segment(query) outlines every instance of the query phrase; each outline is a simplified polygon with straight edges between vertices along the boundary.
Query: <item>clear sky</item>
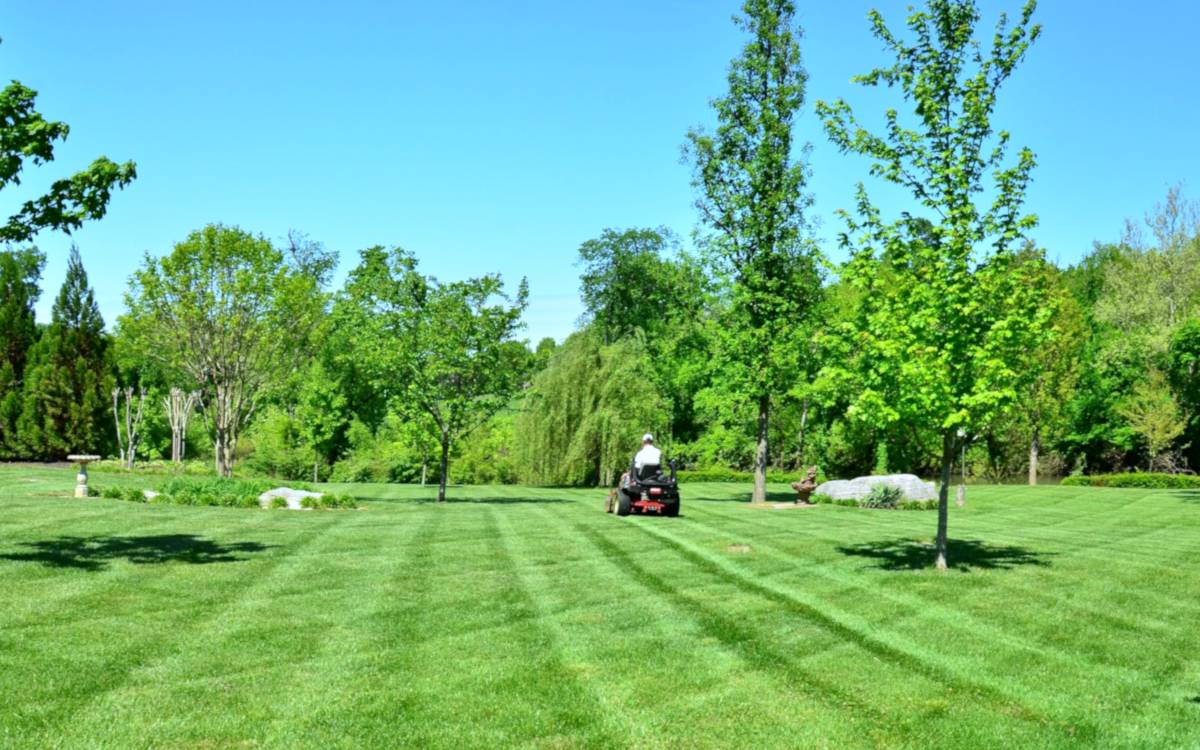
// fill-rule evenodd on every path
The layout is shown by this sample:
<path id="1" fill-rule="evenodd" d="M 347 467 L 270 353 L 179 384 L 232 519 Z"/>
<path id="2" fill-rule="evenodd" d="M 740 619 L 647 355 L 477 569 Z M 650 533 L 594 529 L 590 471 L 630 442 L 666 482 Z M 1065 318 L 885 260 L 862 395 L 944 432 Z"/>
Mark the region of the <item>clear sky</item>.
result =
<path id="1" fill-rule="evenodd" d="M 513 288 L 522 275 L 531 282 L 527 337 L 566 336 L 579 314 L 576 248 L 606 227 L 667 226 L 685 238 L 697 224 L 688 168 L 678 160 L 687 128 L 712 121 L 707 101 L 723 92 L 726 66 L 744 41 L 729 20 L 738 5 L 732 0 L 373 2 L 81 1 L 5 2 L 0 25 L 0 70 L 39 91 L 40 111 L 73 127 L 54 164 L 27 172 L 24 184 L 0 196 L 3 213 L 54 178 L 68 175 L 99 155 L 137 161 L 140 178 L 111 202 L 109 216 L 75 234 L 107 322 L 121 312 L 126 278 L 145 252 L 163 254 L 190 231 L 215 220 L 281 239 L 293 227 L 341 252 L 343 276 L 364 246 L 397 243 L 416 253 L 425 271 L 446 279 L 499 271 Z M 1195 55 L 1200 3 L 1163 0 L 1143 2 L 1045 0 L 1037 15 L 1045 33 L 1003 95 L 997 122 L 1040 158 L 1027 206 L 1042 218 L 1035 237 L 1059 263 L 1073 263 L 1097 240 L 1117 239 L 1125 217 L 1140 217 L 1180 181 L 1191 196 L 1200 196 L 1200 66 Z M 848 78 L 884 60 L 864 17 L 875 6 L 898 28 L 907 2 L 837 2 L 798 2 L 810 96 L 797 136 L 812 143 L 813 189 L 822 236 L 832 240 L 839 226 L 832 211 L 849 205 L 868 164 L 831 149 L 810 109 L 815 99 L 846 96 L 869 122 L 896 99 L 861 93 Z M 39 313 L 44 321 L 63 277 L 69 237 L 44 232 L 36 242 L 49 255 Z M 988 28 L 1000 9 L 1019 10 L 1019 1 L 982 2 Z M 901 200 L 883 191 L 882 204 L 893 211 Z"/>

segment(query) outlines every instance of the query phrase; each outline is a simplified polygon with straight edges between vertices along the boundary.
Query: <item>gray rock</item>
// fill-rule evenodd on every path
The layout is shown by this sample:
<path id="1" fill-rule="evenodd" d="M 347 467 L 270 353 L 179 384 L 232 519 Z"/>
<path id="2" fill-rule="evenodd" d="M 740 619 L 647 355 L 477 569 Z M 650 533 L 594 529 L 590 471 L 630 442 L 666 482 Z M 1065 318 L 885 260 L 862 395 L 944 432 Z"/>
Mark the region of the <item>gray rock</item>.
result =
<path id="1" fill-rule="evenodd" d="M 909 474 L 898 474 L 894 475 L 858 477 L 852 480 L 834 480 L 826 482 L 817 487 L 816 494 L 822 494 L 837 499 L 860 499 L 866 497 L 874 485 L 881 484 L 899 487 L 907 500 L 932 500 L 938 497 L 935 486 L 931 483 L 920 480 L 917 476 Z"/>
<path id="2" fill-rule="evenodd" d="M 298 490 L 285 487 L 280 487 L 263 493 L 259 498 L 260 505 L 264 507 L 270 507 L 271 502 L 274 498 L 279 497 L 284 498 L 287 503 L 287 508 L 294 510 L 303 510 L 302 500 L 306 498 L 319 498 L 323 496 L 321 493 Z"/>

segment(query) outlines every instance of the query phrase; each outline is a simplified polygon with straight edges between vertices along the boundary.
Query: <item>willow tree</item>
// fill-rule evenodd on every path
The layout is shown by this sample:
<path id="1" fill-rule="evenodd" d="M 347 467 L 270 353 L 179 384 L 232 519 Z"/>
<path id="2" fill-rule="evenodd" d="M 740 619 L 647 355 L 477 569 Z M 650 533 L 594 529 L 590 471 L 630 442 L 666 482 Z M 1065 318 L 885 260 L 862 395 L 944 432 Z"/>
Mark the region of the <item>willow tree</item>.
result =
<path id="1" fill-rule="evenodd" d="M 131 338 L 142 355 L 155 360 L 199 392 L 203 413 L 212 433 L 216 472 L 223 477 L 231 476 L 238 439 L 264 399 L 304 365 L 312 354 L 314 333 L 326 311 L 321 285 L 336 259 L 332 254 L 298 255 L 274 247 L 268 240 L 232 226 L 210 225 L 191 234 L 161 260 L 147 255 L 141 268 L 133 274 L 125 300 L 129 311 L 120 321 L 121 334 Z"/>
<path id="2" fill-rule="evenodd" d="M 533 484 L 552 485 L 613 484 L 620 471 L 627 467 L 645 431 L 660 433 L 666 428 L 664 402 L 653 384 L 651 364 L 640 333 L 605 345 L 601 333 L 590 327 L 571 335 L 555 352 L 546 368 L 533 379 L 516 426 L 518 465 L 523 480 Z"/>
<path id="3" fill-rule="evenodd" d="M 876 10 L 869 14 L 872 30 L 896 62 L 854 78 L 859 85 L 896 87 L 913 114 L 908 126 L 895 109 L 887 109 L 882 136 L 862 127 L 845 101 L 817 104 L 829 137 L 841 150 L 871 158 L 871 175 L 909 190 L 915 206 L 888 223 L 859 183 L 856 219 L 843 212 L 849 228 L 841 239 L 853 256 L 844 269 L 844 280 L 863 291 L 857 320 L 852 332 L 858 386 L 849 412 L 871 424 L 925 424 L 941 432 L 941 472 L 936 550 L 936 567 L 947 568 L 948 490 L 959 431 L 979 430 L 1004 411 L 1017 396 L 1023 351 L 1038 345 L 1048 320 L 1036 293 L 1026 285 L 1031 266 L 1021 253 L 1023 236 L 1036 225 L 1036 218 L 1021 211 L 1035 161 L 1030 149 L 1021 149 L 1013 165 L 1006 162 L 1009 133 L 995 130 L 991 122 L 1001 89 L 1041 31 L 1031 20 L 1036 4 L 1028 1 L 1014 27 L 1002 13 L 988 45 L 974 39 L 980 16 L 974 0 L 929 0 L 925 9 L 912 12 L 906 22 L 915 39 L 907 42 L 892 32 Z"/>
<path id="4" fill-rule="evenodd" d="M 806 236 L 804 211 L 812 202 L 804 192 L 808 171 L 800 157 L 806 149 L 793 147 L 793 122 L 804 102 L 807 75 L 801 64 L 799 27 L 794 23 L 795 7 L 791 0 L 746 0 L 735 23 L 752 37 L 728 68 L 728 93 L 712 102 L 718 123 L 714 134 L 698 128 L 689 132 L 685 154 L 694 165 L 693 184 L 700 193 L 696 204 L 707 232 L 701 240 L 717 275 L 728 281 L 731 304 L 719 340 L 723 380 L 756 406 L 757 414 L 753 501 L 764 502 L 771 402 L 789 391 L 797 378 L 800 344 L 796 341 L 817 302 L 821 286 L 815 246 Z"/>

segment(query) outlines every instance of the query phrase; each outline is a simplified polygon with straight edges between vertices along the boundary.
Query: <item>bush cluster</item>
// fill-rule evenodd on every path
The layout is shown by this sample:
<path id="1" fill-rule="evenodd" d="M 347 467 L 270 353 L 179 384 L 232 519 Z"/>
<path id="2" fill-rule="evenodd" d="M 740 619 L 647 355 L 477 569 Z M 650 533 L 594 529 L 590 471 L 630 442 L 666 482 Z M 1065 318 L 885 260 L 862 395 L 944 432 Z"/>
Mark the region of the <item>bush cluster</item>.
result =
<path id="1" fill-rule="evenodd" d="M 1125 473 L 1085 476 L 1073 476 L 1064 478 L 1060 484 L 1066 486 L 1078 486 L 1157 489 L 1200 489 L 1200 476 L 1183 474 L 1174 474 L 1133 472 Z"/>
<path id="2" fill-rule="evenodd" d="M 902 490 L 898 487 L 890 485 L 877 484 L 872 486 L 867 496 L 859 500 L 860 507 L 875 508 L 894 508 L 904 502 L 905 498 Z"/>
<path id="3" fill-rule="evenodd" d="M 276 487 L 278 482 L 261 479 L 248 480 L 208 478 L 200 479 L 177 477 L 160 484 L 152 490 L 158 495 L 149 498 L 143 488 L 132 486 L 110 486 L 98 491 L 100 496 L 132 502 L 181 505 L 256 508 L 260 507 L 259 497 L 265 492 Z M 303 507 L 328 509 L 357 507 L 355 500 L 350 496 L 330 493 L 318 498 L 305 498 L 302 502 Z M 287 507 L 284 498 L 274 498 L 269 505 L 273 508 Z M 311 491 L 311 487 L 302 484 L 293 488 Z"/>
<path id="4" fill-rule="evenodd" d="M 721 467 L 711 467 L 701 469 L 679 470 L 676 475 L 679 482 L 708 482 L 749 483 L 753 482 L 753 473 Z M 774 470 L 768 470 L 766 480 L 770 483 L 789 484 L 803 479 L 807 472 L 789 472 Z M 818 485 L 826 480 L 824 476 L 819 470 L 817 478 Z"/>
<path id="5" fill-rule="evenodd" d="M 827 495 L 815 494 L 810 499 L 811 503 L 836 505 L 847 507 L 876 508 L 883 508 L 899 510 L 936 510 L 938 506 L 938 500 L 928 500 L 922 501 L 918 500 L 906 501 L 902 497 L 891 505 L 868 505 L 870 497 L 859 500 L 850 498 L 844 499 L 835 499 Z"/>

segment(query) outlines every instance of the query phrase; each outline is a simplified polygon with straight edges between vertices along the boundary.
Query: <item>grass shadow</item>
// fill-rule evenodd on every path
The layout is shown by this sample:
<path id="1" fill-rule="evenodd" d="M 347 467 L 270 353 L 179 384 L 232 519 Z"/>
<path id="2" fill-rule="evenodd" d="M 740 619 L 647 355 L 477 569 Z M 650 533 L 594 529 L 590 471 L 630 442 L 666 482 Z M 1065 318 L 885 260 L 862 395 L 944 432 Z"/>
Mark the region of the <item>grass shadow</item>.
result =
<path id="1" fill-rule="evenodd" d="M 1174 496 L 1179 498 L 1186 502 L 1195 503 L 1200 503 L 1200 490 L 1184 490 L 1172 493 Z"/>
<path id="2" fill-rule="evenodd" d="M 1005 569 L 1010 569 L 1022 566 L 1047 566 L 1050 553 L 1042 553 L 1016 546 L 991 544 L 977 540 L 949 540 L 947 555 L 950 568 L 958 571 Z M 869 558 L 878 562 L 875 567 L 890 571 L 918 570 L 933 567 L 935 556 L 933 544 L 900 539 L 837 547 L 837 551 L 849 556 Z"/>
<path id="3" fill-rule="evenodd" d="M 26 551 L 0 554 L 0 559 L 25 562 L 37 562 L 50 567 L 71 568 L 92 571 L 103 570 L 113 560 L 123 559 L 134 564 L 154 564 L 172 562 L 203 564 L 234 562 L 246 559 L 245 553 L 262 552 L 274 546 L 253 542 L 243 542 L 224 544 L 190 534 L 172 534 L 134 537 L 114 536 L 67 536 L 22 544 Z"/>

